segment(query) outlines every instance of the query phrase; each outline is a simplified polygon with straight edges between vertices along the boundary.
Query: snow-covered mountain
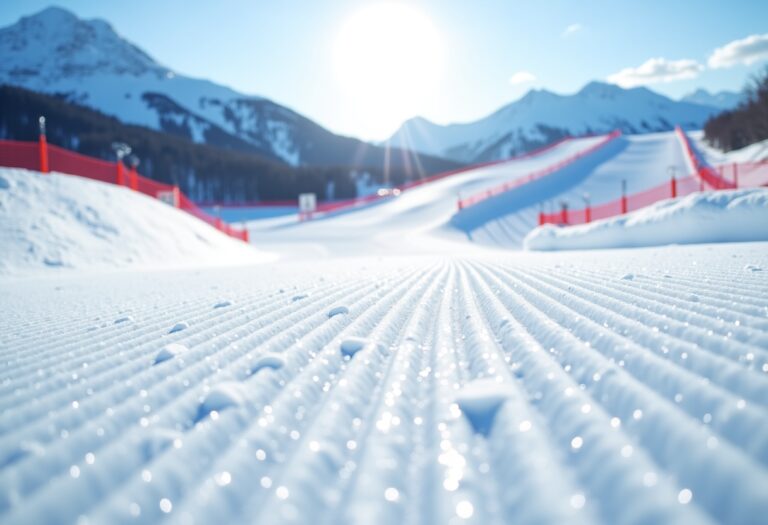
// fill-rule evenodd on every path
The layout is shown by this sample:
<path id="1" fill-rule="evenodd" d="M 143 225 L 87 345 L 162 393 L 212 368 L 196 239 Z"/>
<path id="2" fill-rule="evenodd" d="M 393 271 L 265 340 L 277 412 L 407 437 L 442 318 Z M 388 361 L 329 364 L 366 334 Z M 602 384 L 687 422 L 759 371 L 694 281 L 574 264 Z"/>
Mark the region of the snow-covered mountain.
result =
<path id="1" fill-rule="evenodd" d="M 700 88 L 693 92 L 682 97 L 681 101 L 719 108 L 725 110 L 734 109 L 743 99 L 743 95 L 739 93 L 728 91 L 722 91 L 715 93 L 711 93 L 704 89 Z"/>
<path id="2" fill-rule="evenodd" d="M 143 51 L 117 34 L 104 20 L 83 20 L 63 8 L 51 7 L 0 30 L 0 82 L 50 94 L 62 95 L 69 100 L 98 110 L 122 121 L 185 136 L 198 143 L 214 143 L 209 137 L 225 132 L 251 144 L 255 152 L 295 165 L 349 165 L 365 146 L 359 140 L 336 135 L 292 110 L 261 97 L 245 95 L 210 81 L 183 76 L 160 64 Z"/>
<path id="3" fill-rule="evenodd" d="M 618 128 L 627 134 L 670 130 L 677 124 L 687 128 L 700 128 L 710 116 L 720 112 L 718 108 L 685 102 L 678 102 L 645 88 L 624 89 L 615 85 L 592 81 L 574 95 L 561 95 L 545 90 L 531 90 L 524 97 L 477 121 L 459 124 L 439 125 L 422 118 L 415 118 L 406 122 L 388 141 L 393 145 L 409 147 L 421 152 L 444 156 L 461 162 L 474 162 L 505 158 L 547 143 L 566 135 L 577 135 L 608 132 Z"/>

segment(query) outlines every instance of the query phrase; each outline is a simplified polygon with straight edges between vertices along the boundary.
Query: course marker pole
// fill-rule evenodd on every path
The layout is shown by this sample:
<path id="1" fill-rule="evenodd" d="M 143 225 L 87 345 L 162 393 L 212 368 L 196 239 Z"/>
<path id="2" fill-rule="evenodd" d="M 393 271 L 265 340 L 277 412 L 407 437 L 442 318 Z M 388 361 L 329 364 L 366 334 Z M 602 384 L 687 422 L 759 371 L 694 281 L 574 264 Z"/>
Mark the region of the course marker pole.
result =
<path id="1" fill-rule="evenodd" d="M 40 164 L 39 168 L 42 173 L 49 173 L 48 151 L 46 135 L 46 120 L 44 116 L 39 116 L 39 123 L 40 130 L 39 137 L 39 154 Z"/>

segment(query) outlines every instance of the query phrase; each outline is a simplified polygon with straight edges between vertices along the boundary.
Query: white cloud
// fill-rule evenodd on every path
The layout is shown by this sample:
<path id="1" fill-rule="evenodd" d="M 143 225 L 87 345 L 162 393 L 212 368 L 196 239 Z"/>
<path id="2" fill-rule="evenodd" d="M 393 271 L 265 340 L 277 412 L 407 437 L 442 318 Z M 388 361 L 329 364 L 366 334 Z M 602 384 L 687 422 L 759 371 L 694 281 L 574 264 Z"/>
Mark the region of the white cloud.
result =
<path id="1" fill-rule="evenodd" d="M 509 80 L 510 84 L 515 85 L 523 84 L 532 82 L 536 80 L 536 76 L 528 71 L 520 71 L 515 73 L 511 76 Z"/>
<path id="2" fill-rule="evenodd" d="M 761 35 L 752 35 L 740 40 L 732 41 L 721 47 L 716 49 L 708 59 L 708 65 L 712 68 L 724 68 L 733 66 L 739 64 L 749 65 L 759 60 L 768 58 L 768 34 Z"/>
<path id="3" fill-rule="evenodd" d="M 582 30 L 583 26 L 579 23 L 575 23 L 566 27 L 566 28 L 561 34 L 561 38 L 567 38 Z"/>
<path id="4" fill-rule="evenodd" d="M 695 78 L 705 68 L 694 60 L 685 59 L 669 61 L 663 58 L 652 58 L 635 68 L 626 68 L 608 77 L 607 81 L 626 88 L 649 84 Z"/>

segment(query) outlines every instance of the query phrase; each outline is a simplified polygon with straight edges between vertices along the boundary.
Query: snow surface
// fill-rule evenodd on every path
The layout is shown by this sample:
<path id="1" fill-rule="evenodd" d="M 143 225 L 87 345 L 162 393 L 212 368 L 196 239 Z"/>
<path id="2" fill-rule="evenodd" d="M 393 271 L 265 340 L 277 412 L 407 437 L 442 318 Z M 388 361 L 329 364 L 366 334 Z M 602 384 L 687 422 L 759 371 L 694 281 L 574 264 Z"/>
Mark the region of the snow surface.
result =
<path id="1" fill-rule="evenodd" d="M 669 133 L 620 139 L 537 184 L 527 185 L 458 213 L 456 199 L 558 163 L 602 138 L 569 141 L 540 155 L 471 171 L 403 192 L 399 197 L 302 223 L 285 216 L 249 222 L 254 244 L 281 257 L 277 263 L 174 209 L 130 191 L 73 177 L 6 170 L 0 173 L 3 260 L 14 262 L 0 278 L 0 520 L 4 524 L 53 523 L 488 524 L 761 524 L 768 513 L 768 247 L 767 241 L 552 253 L 515 251 L 540 203 L 585 191 L 609 199 L 621 176 L 638 190 L 665 177 L 669 163 L 683 163 L 679 141 Z M 763 191 L 698 196 L 718 211 L 718 222 L 736 221 L 766 199 Z M 212 262 L 245 262 L 237 247 L 261 265 L 156 269 L 158 263 L 175 264 L 187 246 L 205 246 Z M 38 275 L 23 275 L 31 238 L 43 249 L 71 255 L 72 271 L 38 265 Z M 116 262 L 135 271 L 93 272 L 92 267 L 115 268 Z M 117 231 L 118 239 L 102 233 L 103 223 Z"/>
<path id="2" fill-rule="evenodd" d="M 680 198 L 660 201 L 653 205 L 628 214 L 577 226 L 563 227 L 548 225 L 538 227 L 530 232 L 524 240 L 525 248 L 531 250 L 563 250 L 649 246 L 669 244 L 681 244 L 756 241 L 768 241 L 768 188 L 696 193 Z"/>
<path id="3" fill-rule="evenodd" d="M 265 261 L 275 258 L 227 236 L 186 213 L 166 205 L 155 199 L 122 187 L 73 176 L 55 173 L 48 175 L 22 169 L 0 168 L 0 274 L 30 274 L 65 268 L 78 270 L 196 266 L 212 264 L 245 264 Z"/>
<path id="4" fill-rule="evenodd" d="M 242 268 L 108 274 L 62 273 L 40 279 L 0 279 L 0 486 L 0 520 L 5 524 L 48 523 L 480 523 L 501 524 L 624 523 L 760 524 L 768 509 L 768 278 L 768 258 L 768 243 L 743 243 L 592 252 L 496 254 L 492 256 L 374 258 L 271 264 Z M 378 349 L 346 356 L 339 348 L 353 337 L 376 342 Z M 155 365 L 159 348 L 176 343 L 187 351 Z M 190 328 L 170 335 L 167 328 L 184 318 Z M 344 303 L 350 313 L 327 318 L 329 309 Z M 254 366 L 273 356 L 280 356 L 279 367 Z M 211 308 L 223 295 L 233 302 L 228 308 Z M 113 323 L 128 314 L 132 322 Z"/>

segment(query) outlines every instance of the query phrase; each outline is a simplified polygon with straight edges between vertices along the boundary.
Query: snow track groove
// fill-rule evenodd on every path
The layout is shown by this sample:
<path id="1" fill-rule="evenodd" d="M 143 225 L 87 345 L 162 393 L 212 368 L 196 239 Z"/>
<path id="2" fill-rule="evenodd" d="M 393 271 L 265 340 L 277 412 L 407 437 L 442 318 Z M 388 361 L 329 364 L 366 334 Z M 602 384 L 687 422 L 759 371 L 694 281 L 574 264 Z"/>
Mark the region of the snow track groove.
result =
<path id="1" fill-rule="evenodd" d="M 449 258 L 353 259 L 340 263 L 129 276 L 117 284 L 107 274 L 92 282 L 76 278 L 0 283 L 0 300 L 7 315 L 0 319 L 0 520 L 4 523 L 209 523 L 454 523 L 703 523 L 758 524 L 768 510 L 768 273 L 748 266 L 768 267 L 765 250 L 746 245 L 712 253 L 708 247 L 674 247 L 687 256 L 659 260 L 659 250 L 607 252 L 600 261 L 590 254 Z M 479 385 L 505 396 L 483 431 L 462 411 L 461 396 Z M 187 348 L 156 364 L 158 352 L 170 342 Z M 189 327 L 171 334 L 171 327 L 183 320 Z"/>

